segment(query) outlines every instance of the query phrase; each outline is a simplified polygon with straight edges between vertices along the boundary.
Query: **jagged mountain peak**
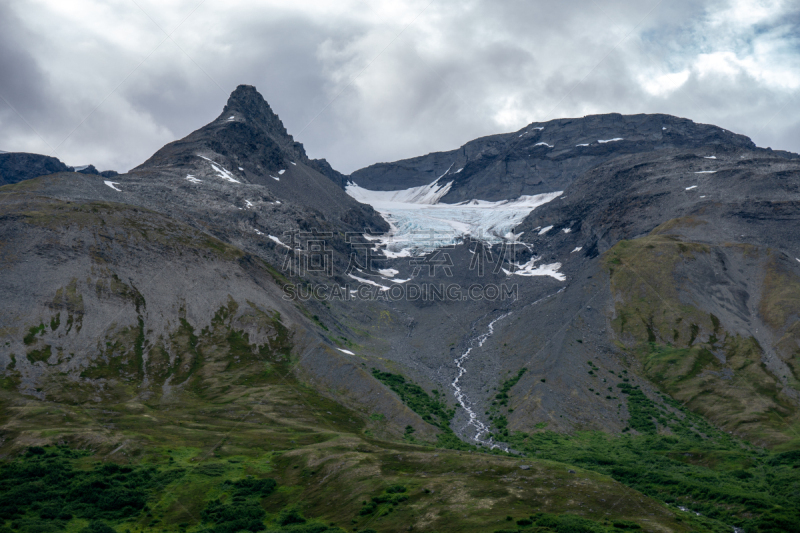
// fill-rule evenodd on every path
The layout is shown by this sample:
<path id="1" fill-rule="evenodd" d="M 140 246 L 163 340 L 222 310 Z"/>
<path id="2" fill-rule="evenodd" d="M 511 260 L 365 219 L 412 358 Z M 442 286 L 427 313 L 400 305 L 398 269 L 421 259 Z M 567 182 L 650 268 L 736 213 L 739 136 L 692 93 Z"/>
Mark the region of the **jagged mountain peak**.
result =
<path id="1" fill-rule="evenodd" d="M 228 163 L 247 167 L 244 161 L 250 161 L 253 171 L 259 173 L 274 172 L 286 167 L 292 162 L 307 162 L 308 158 L 302 144 L 295 141 L 261 94 L 252 85 L 239 85 L 231 94 L 221 113 L 216 119 L 181 139 L 165 146 L 136 169 L 169 165 L 184 161 L 192 161 L 199 154 L 207 156 L 212 154 L 232 160 Z"/>
<path id="2" fill-rule="evenodd" d="M 252 127 L 263 130 L 277 143 L 283 148 L 295 152 L 299 155 L 306 156 L 301 143 L 296 143 L 285 127 L 278 115 L 274 113 L 269 104 L 253 85 L 239 85 L 231 94 L 221 114 L 217 120 L 226 123 L 245 123 Z"/>
<path id="3" fill-rule="evenodd" d="M 235 227 L 234 236 L 218 234 L 222 239 L 244 239 L 239 245 L 247 249 L 253 239 L 258 243 L 275 244 L 265 235 L 282 235 L 287 231 L 297 229 L 300 221 L 312 227 L 335 226 L 337 231 L 357 231 L 366 227 L 388 229 L 386 223 L 368 206 L 360 205 L 332 182 L 338 175 L 327 163 L 309 160 L 302 145 L 294 140 L 262 95 L 251 85 L 240 85 L 231 94 L 220 115 L 212 121 L 181 139 L 165 145 L 144 163 L 119 179 L 119 191 L 130 192 L 138 186 L 145 206 L 157 210 L 164 209 L 163 197 L 155 191 L 164 186 L 168 187 L 169 209 L 174 210 L 179 198 L 186 220 L 205 219 L 220 217 L 227 220 L 227 227 Z M 232 223 L 232 219 L 239 219 L 239 225 Z"/>
<path id="4" fill-rule="evenodd" d="M 228 118 L 229 114 L 241 113 L 246 118 L 265 123 L 273 123 L 278 122 L 282 128 L 283 126 L 277 114 L 273 112 L 269 104 L 258 91 L 255 86 L 241 84 L 230 95 L 222 112 L 219 118 Z"/>
<path id="5" fill-rule="evenodd" d="M 343 202 L 350 208 L 354 202 L 341 189 L 333 190 L 331 181 L 343 188 L 345 177 L 330 166 L 324 159 L 318 160 L 309 159 L 302 144 L 295 141 L 261 93 L 253 85 L 239 85 L 230 95 L 220 116 L 182 139 L 167 144 L 134 171 L 144 171 L 161 179 L 161 172 L 177 173 L 183 180 L 187 174 L 202 180 L 205 172 L 215 173 L 213 165 L 217 165 L 226 180 L 265 186 L 284 201 L 293 200 L 325 211 L 333 205 Z M 375 219 L 380 227 L 383 221 Z"/>

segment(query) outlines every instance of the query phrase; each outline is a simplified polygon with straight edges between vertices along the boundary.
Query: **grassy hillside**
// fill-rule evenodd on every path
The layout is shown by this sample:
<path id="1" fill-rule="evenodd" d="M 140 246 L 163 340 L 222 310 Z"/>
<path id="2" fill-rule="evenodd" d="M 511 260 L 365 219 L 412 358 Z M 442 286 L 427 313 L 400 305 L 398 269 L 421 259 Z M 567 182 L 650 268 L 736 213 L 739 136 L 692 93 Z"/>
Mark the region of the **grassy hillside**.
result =
<path id="1" fill-rule="evenodd" d="M 661 234 L 663 226 L 649 236 L 631 241 L 621 241 L 605 255 L 604 260 L 611 277 L 612 289 L 616 297 L 613 327 L 620 347 L 637 361 L 644 375 L 674 399 L 721 427 L 757 442 L 793 448 L 800 442 L 800 419 L 796 402 L 785 390 L 785 384 L 797 384 L 797 375 L 777 376 L 764 364 L 764 348 L 756 338 L 728 329 L 714 313 L 693 303 L 706 297 L 703 290 L 714 291 L 709 285 L 694 284 L 678 275 L 678 269 L 689 273 L 703 260 L 723 251 L 734 257 L 750 257 L 769 263 L 768 252 L 752 246 L 728 245 L 717 247 L 684 241 L 678 236 Z M 793 285 L 771 280 L 775 275 L 768 269 L 760 306 L 768 323 L 783 325 L 800 301 L 792 290 Z"/>
<path id="2" fill-rule="evenodd" d="M 273 365 L 262 375 L 235 372 L 223 382 L 200 367 L 198 384 L 171 402 L 137 400 L 75 403 L 40 402 L 2 391 L 4 459 L 0 467 L 0 525 L 15 531 L 105 531 L 104 526 L 120 531 L 227 531 L 248 530 L 323 531 L 336 525 L 349 531 L 395 531 L 413 529 L 423 531 L 482 531 L 536 529 L 531 523 L 541 521 L 540 531 L 559 531 L 573 523 L 578 531 L 615 531 L 614 523 L 651 525 L 663 531 L 709 530 L 708 526 L 692 526 L 693 521 L 604 475 L 561 463 L 376 440 L 368 437 L 370 425 L 382 423 L 344 408 L 296 380 L 276 355 L 254 364 Z M 274 490 L 248 489 L 255 480 L 276 480 Z M 248 523 L 231 524 L 246 515 Z M 615 506 L 605 505 L 613 497 Z"/>

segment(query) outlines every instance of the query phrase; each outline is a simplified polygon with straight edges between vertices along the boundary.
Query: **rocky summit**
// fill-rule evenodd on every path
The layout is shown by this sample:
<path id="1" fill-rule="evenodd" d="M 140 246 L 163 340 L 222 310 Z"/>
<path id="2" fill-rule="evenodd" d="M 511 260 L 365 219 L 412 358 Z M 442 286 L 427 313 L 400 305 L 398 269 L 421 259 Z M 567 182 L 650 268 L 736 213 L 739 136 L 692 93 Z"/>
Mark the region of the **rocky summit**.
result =
<path id="1" fill-rule="evenodd" d="M 760 148 L 744 135 L 665 114 L 598 115 L 530 124 L 519 131 L 476 139 L 455 150 L 370 166 L 344 176 L 324 160 L 310 159 L 255 87 L 240 85 L 216 119 L 123 174 L 68 167 L 53 157 L 0 153 L 0 431 L 0 531 L 557 531 L 799 531 L 800 496 L 800 155 Z"/>

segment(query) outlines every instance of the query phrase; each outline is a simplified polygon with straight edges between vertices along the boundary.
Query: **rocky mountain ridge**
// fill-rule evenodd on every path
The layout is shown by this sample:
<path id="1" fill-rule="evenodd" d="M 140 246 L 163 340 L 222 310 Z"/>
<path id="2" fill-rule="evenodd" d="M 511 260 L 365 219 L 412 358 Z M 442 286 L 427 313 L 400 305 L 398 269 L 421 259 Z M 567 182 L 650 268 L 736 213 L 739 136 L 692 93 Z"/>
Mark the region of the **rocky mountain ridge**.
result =
<path id="1" fill-rule="evenodd" d="M 565 189 L 573 180 L 590 169 L 619 156 L 689 148 L 699 152 L 704 150 L 711 154 L 719 150 L 757 149 L 750 139 L 715 126 L 695 123 L 691 120 L 660 114 L 622 115 L 612 113 L 532 123 L 516 132 L 479 138 L 455 150 L 435 153 L 390 163 L 378 163 L 353 172 L 347 179 L 371 190 L 394 190 L 426 185 L 439 178 L 441 183 L 454 182 L 451 188 L 441 201 L 445 203 L 454 203 L 475 199 L 493 201 Z M 768 151 L 787 158 L 798 158 L 797 154 Z"/>

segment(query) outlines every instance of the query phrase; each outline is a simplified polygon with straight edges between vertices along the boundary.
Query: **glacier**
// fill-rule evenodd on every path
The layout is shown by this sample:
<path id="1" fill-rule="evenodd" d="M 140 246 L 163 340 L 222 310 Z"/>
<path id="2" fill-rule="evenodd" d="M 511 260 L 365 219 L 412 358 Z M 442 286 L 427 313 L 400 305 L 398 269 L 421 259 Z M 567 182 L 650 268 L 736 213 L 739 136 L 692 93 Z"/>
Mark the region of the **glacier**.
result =
<path id="1" fill-rule="evenodd" d="M 463 241 L 467 236 L 493 244 L 518 238 L 512 231 L 530 212 L 562 195 L 563 191 L 520 197 L 516 199 L 497 201 L 471 200 L 453 204 L 440 203 L 441 198 L 449 192 L 453 182 L 440 183 L 449 170 L 430 184 L 407 189 L 390 191 L 375 191 L 364 188 L 352 182 L 347 183 L 346 192 L 357 201 L 370 205 L 384 217 L 391 227 L 387 235 L 365 237 L 376 242 L 388 258 L 416 256 Z"/>

